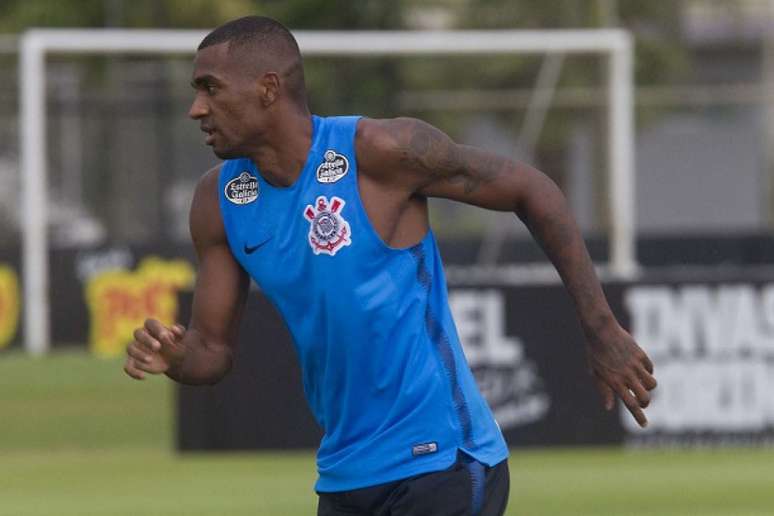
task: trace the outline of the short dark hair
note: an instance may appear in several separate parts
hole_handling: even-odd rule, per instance
[[[268,17],[260,16],[246,16],[228,22],[211,31],[202,41],[197,50],[225,42],[230,42],[230,50],[244,46],[249,46],[259,44],[274,46],[284,45],[300,54],[296,40],[288,29],[278,21]]]
[[[287,80],[288,90],[292,98],[297,101],[306,102],[306,95],[302,62],[299,48],[296,40],[288,28],[278,21],[268,17],[260,16],[246,16],[225,23],[211,31],[200,43],[197,50],[223,43],[229,43],[228,52],[232,53],[245,51],[248,58],[259,50],[261,55],[288,65],[287,70],[275,70],[282,73]]]

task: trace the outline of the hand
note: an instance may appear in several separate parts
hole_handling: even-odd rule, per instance
[[[145,373],[156,374],[166,373],[169,369],[178,365],[182,362],[185,351],[182,340],[186,330],[182,325],[178,324],[168,327],[154,319],[146,319],[144,327],[134,330],[134,340],[127,348],[127,357],[124,368],[127,375],[138,380],[144,379]]]
[[[605,407],[608,411],[613,409],[616,395],[622,400],[639,425],[644,428],[647,424],[647,420],[642,409],[646,408],[650,402],[650,392],[658,385],[653,375],[653,364],[647,355],[636,343],[629,333],[616,323],[598,332],[587,332],[587,356],[589,365],[597,387],[604,401]]]

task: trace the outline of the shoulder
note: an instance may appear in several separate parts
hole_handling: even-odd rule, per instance
[[[388,119],[379,119],[363,118],[358,121],[355,143],[359,159],[361,154],[366,158],[376,155],[395,153],[405,149],[411,142],[413,135],[424,129],[435,129],[427,123],[418,119],[404,117]]]
[[[356,133],[356,145],[359,150],[370,150],[382,148],[386,146],[390,146],[400,134],[401,130],[412,123],[414,119],[405,118],[379,119],[367,118],[363,117],[358,121]]]
[[[447,155],[454,150],[455,143],[444,133],[430,124],[418,119],[406,117],[389,119],[376,119],[362,118],[358,124],[355,141],[359,169],[371,176],[395,175],[401,171],[411,174],[426,168],[423,161],[430,157]]]
[[[218,205],[218,188],[221,170],[225,164],[220,163],[209,170],[202,175],[198,181],[195,188],[192,203],[192,210],[195,208],[210,208],[214,205]]]
[[[197,246],[203,243],[225,241],[225,232],[220,211],[218,192],[220,174],[224,164],[221,163],[204,173],[199,180],[195,188],[191,205],[189,220],[191,236]]]
[[[213,193],[217,190],[217,186],[219,181],[221,171],[224,166],[223,161],[204,173],[197,182],[196,191],[210,191]]]

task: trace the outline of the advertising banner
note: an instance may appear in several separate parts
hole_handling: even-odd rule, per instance
[[[677,446],[774,443],[774,281],[748,278],[740,272],[722,277],[650,277],[634,283],[613,283],[604,287],[611,305],[622,323],[653,359],[659,385],[646,412],[651,424],[641,430],[622,404],[606,413],[587,371],[583,338],[570,300],[561,285],[505,286],[484,283],[450,287],[449,299],[466,356],[510,446],[622,444],[628,446]],[[316,447],[321,434],[304,401],[298,367],[289,336],[274,308],[256,292],[248,301],[233,373],[218,386],[178,388],[178,445],[182,450]]]
[[[648,282],[627,286],[623,289],[621,301],[633,333],[653,359],[659,384],[652,406],[647,410],[651,425],[642,431],[626,418],[620,420],[626,432],[626,442],[631,445],[672,446],[719,444],[749,445],[774,443],[774,281],[758,280],[713,279],[708,281]]]
[[[141,326],[147,317],[154,317],[168,324],[177,320],[179,290],[191,290],[195,276],[195,271],[188,248],[165,247],[159,248],[123,247],[103,249],[55,252],[51,265],[51,301],[52,341],[55,346],[86,345],[91,353],[104,357],[122,355],[136,327]]]
[[[623,406],[605,412],[586,369],[584,343],[571,301],[560,284],[511,285],[475,276],[475,280],[450,282],[449,301],[468,362],[505,435],[511,446],[622,444],[629,446],[755,445],[774,442],[774,275],[770,269],[682,269],[649,274],[632,283],[610,283],[604,287],[615,314],[653,359],[659,384],[647,413],[650,425],[640,430]],[[217,387],[179,388],[179,447],[185,449],[316,447],[321,433],[306,406],[296,358],[287,330],[272,305],[256,291],[249,296],[233,372]],[[155,317],[170,325],[175,319],[187,324],[195,275],[191,249],[183,246],[54,251],[50,262],[51,326],[54,346],[85,346],[97,356],[120,356],[145,317]],[[23,293],[17,257],[0,254],[0,352],[18,347],[22,339]]]
[[[484,288],[451,289],[450,302],[469,363],[510,445],[567,444],[598,444],[622,441],[624,432],[615,414],[603,411],[586,371],[582,339],[568,299],[561,289],[540,287],[510,289]],[[181,450],[316,447],[322,433],[307,408],[301,386],[300,373],[290,338],[276,310],[257,292],[249,297],[232,373],[218,385],[205,387],[180,386],[178,390],[178,445]],[[186,306],[191,299],[183,299],[180,306]]]
[[[21,306],[21,301],[20,282],[15,268],[9,263],[0,262],[0,349],[7,348],[17,340],[18,329],[20,324]]]

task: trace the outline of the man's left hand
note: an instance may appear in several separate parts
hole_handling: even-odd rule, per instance
[[[643,411],[649,404],[651,399],[650,392],[656,387],[657,383],[653,375],[653,364],[645,352],[639,347],[630,334],[615,322],[599,332],[587,332],[587,356],[590,369],[607,410],[612,410],[616,394],[621,399],[641,427],[647,426],[647,419]]]

